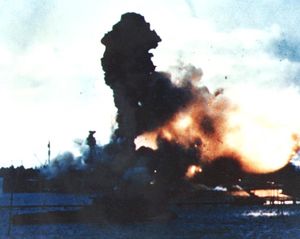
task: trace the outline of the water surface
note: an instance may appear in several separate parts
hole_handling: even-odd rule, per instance
[[[176,219],[167,222],[135,223],[123,225],[115,224],[62,224],[40,225],[12,225],[11,232],[11,238],[34,239],[70,238],[74,239],[89,238],[114,239],[112,238],[154,239],[158,238],[209,239],[236,239],[240,238],[259,239],[286,239],[300,239],[300,209],[299,205],[286,205],[279,207],[253,206],[245,206],[205,205],[205,206],[182,208],[172,208],[179,215]],[[90,197],[83,195],[45,194],[14,194],[14,204],[23,205],[50,204],[54,205],[52,208],[25,208],[27,209],[17,208],[13,209],[12,213],[17,214],[27,212],[51,210],[56,210],[55,205],[63,204],[72,204],[74,205],[90,203]],[[9,217],[9,208],[2,208],[0,211],[0,238],[7,238],[7,233]],[[0,194],[0,206],[9,205],[9,194]]]

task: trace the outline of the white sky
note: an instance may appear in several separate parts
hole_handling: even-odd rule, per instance
[[[166,70],[177,63],[178,59],[202,68],[204,73],[203,82],[212,89],[223,87],[231,89],[241,86],[254,85],[263,88],[292,88],[298,90],[300,66],[300,32],[299,28],[300,18],[300,2],[288,0],[282,1],[261,0],[257,1],[215,0],[167,0],[163,1],[119,0],[84,0],[0,0],[0,108],[1,112],[0,129],[0,145],[1,149],[0,166],[23,165],[27,167],[40,165],[47,160],[47,142],[51,140],[52,156],[64,151],[76,149],[74,139],[86,139],[89,130],[97,130],[96,136],[100,144],[107,143],[113,126],[115,113],[111,90],[104,84],[103,75],[100,62],[104,49],[100,42],[104,34],[112,28],[120,19],[121,14],[133,11],[144,15],[146,20],[162,39],[157,49],[153,50],[154,56],[153,60],[158,70]]]

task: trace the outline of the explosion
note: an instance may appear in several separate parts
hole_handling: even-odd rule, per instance
[[[268,125],[264,125],[259,121],[257,122],[245,119],[243,115],[239,115],[241,118],[239,124],[239,129],[234,129],[226,135],[226,141],[229,146],[242,154],[242,164],[244,169],[249,172],[266,173],[274,171],[283,167],[288,163],[293,153],[293,149],[296,145],[296,143],[292,137],[291,133],[277,126]]]
[[[161,139],[177,143],[187,148],[193,147],[197,149],[199,157],[199,163],[203,164],[212,162],[217,159],[223,157],[231,158],[238,161],[245,172],[252,173],[269,173],[278,170],[286,165],[292,157],[299,149],[299,136],[296,132],[300,132],[298,125],[299,119],[292,108],[287,108],[284,104],[280,109],[280,103],[273,98],[263,99],[267,97],[264,93],[263,98],[256,97],[258,104],[253,105],[254,99],[251,104],[245,104],[241,98],[234,100],[229,96],[224,94],[212,94],[205,88],[194,88],[192,92],[195,94],[194,99],[190,104],[180,111],[175,114],[168,122],[153,131],[144,133],[136,138],[135,143],[137,148],[144,146],[154,149],[158,148],[157,142]],[[271,103],[277,106],[276,110],[269,109]],[[239,97],[244,97],[240,93]]]
[[[178,68],[179,77],[174,77],[169,73],[157,72],[151,58],[150,50],[157,47],[161,39],[140,14],[126,13],[101,40],[105,47],[105,51],[101,60],[102,67],[105,73],[104,82],[112,89],[117,113],[116,119],[117,127],[113,133],[110,144],[98,148],[92,130],[87,140],[90,147],[86,154],[76,160],[71,154],[61,156],[68,159],[66,164],[57,163],[52,165],[67,170],[61,170],[65,175],[68,169],[73,184],[72,171],[78,169],[76,161],[84,165],[81,169],[87,172],[89,189],[105,192],[99,204],[108,218],[118,221],[136,221],[155,217],[165,211],[173,200],[189,190],[189,180],[193,178],[198,182],[212,184],[218,183],[234,185],[243,173],[271,173],[284,167],[300,148],[300,114],[297,114],[295,103],[300,102],[300,94],[294,91],[253,89],[248,88],[220,89],[213,93],[206,87],[201,84],[203,71],[191,65],[181,64]]]
[[[203,166],[224,159],[233,160],[244,171],[248,173],[268,173],[278,170],[286,165],[299,148],[300,118],[295,110],[295,102],[300,102],[299,93],[292,93],[283,89],[265,89],[245,87],[237,87],[230,89],[220,89],[212,94],[206,86],[200,86],[203,74],[202,70],[191,65],[181,64],[177,69],[179,77],[171,77],[170,73],[157,72],[151,60],[152,54],[148,51],[157,47],[161,39],[140,14],[129,13],[122,15],[120,21],[103,37],[102,42],[106,47],[102,60],[102,66],[105,73],[105,82],[113,91],[115,104],[118,110],[117,119],[118,127],[114,134],[112,143],[120,144],[122,151],[122,157],[117,157],[121,170],[134,165],[134,158],[139,157],[137,153],[142,146],[152,150],[151,154],[157,161],[155,166],[178,172],[177,178],[185,177],[185,172],[189,172],[189,166],[196,165]],[[182,155],[174,155],[173,149],[178,150]],[[178,166],[178,171],[171,169]],[[173,163],[180,162],[180,166]],[[182,162],[183,158],[187,161]]]

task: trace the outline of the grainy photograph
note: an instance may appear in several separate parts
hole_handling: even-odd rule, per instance
[[[9,239],[99,238],[104,239],[281,239],[300,239],[300,165],[300,3],[294,0],[216,1],[178,0],[152,1],[124,0],[90,0],[86,1],[56,0],[0,0],[0,107],[1,111],[0,138],[0,238]]]

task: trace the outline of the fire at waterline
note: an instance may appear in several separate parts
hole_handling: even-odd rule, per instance
[[[154,215],[165,209],[169,201],[186,190],[186,183],[199,177],[205,182],[205,177],[219,177],[221,183],[237,183],[244,173],[264,174],[273,172],[284,167],[299,149],[299,124],[291,124],[289,116],[277,118],[273,111],[259,109],[260,105],[249,109],[239,102],[235,102],[222,88],[211,93],[209,89],[202,85],[202,70],[191,65],[183,65],[179,67],[181,78],[172,79],[171,73],[157,72],[151,59],[153,55],[148,51],[157,47],[161,39],[140,14],[128,13],[121,16],[121,21],[114,25],[112,30],[105,35],[101,41],[106,47],[101,63],[105,74],[104,81],[112,90],[117,113],[116,120],[118,126],[112,136],[110,143],[101,147],[97,145],[92,130],[87,140],[89,148],[77,161],[72,159],[64,170],[68,170],[72,167],[89,172],[90,181],[94,183],[97,190],[107,192],[100,202],[110,216],[117,211],[124,215],[139,218]],[[59,160],[55,160],[44,172],[49,173],[55,164],[58,171],[62,168]],[[211,176],[211,168],[216,175]]]

